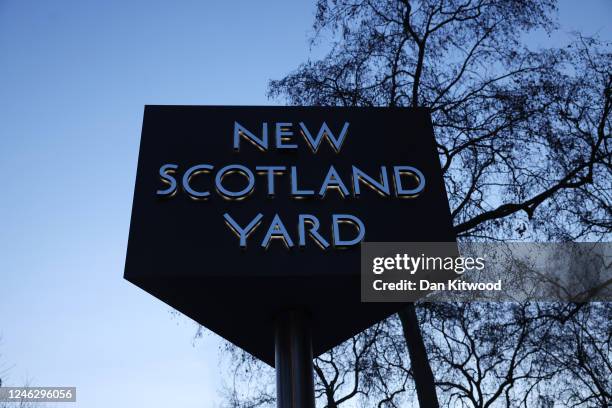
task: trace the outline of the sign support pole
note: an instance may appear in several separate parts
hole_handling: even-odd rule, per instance
[[[277,408],[315,408],[313,373],[313,360],[310,324],[306,314],[300,311],[289,311],[280,315],[276,321],[275,344],[275,356],[277,399]]]

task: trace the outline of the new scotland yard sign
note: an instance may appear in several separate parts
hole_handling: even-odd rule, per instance
[[[311,318],[313,354],[317,356],[398,310],[402,303],[360,303],[360,242],[365,241],[403,242],[412,241],[450,242],[455,240],[429,114],[425,109],[393,108],[203,106],[145,106],[143,125],[124,278],[269,364],[274,365],[274,318],[283,310],[299,308],[307,311]]]

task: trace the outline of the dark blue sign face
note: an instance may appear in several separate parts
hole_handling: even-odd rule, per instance
[[[360,304],[360,244],[363,240],[392,242],[413,241],[453,242],[455,238],[428,112],[422,109],[384,108],[160,106],[147,106],[145,110],[125,272],[125,278],[222,336],[272,365],[274,360],[273,321],[278,312],[288,308],[306,308],[312,319],[314,355],[320,354],[397,310],[402,304]]]

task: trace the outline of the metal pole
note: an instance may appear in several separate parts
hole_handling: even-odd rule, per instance
[[[279,316],[276,322],[275,345],[275,358],[277,393],[277,408],[315,408],[311,333],[308,319],[306,314],[300,311],[288,311]]]

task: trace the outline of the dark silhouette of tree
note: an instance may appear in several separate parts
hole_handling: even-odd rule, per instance
[[[318,0],[313,44],[329,40],[330,51],[319,60],[305,62],[283,79],[270,81],[269,96],[296,105],[340,106],[414,106],[430,108],[455,229],[460,239],[483,240],[606,240],[612,228],[612,183],[610,145],[610,111],[612,107],[612,56],[609,44],[576,34],[574,42],[560,48],[531,50],[524,40],[530,33],[555,31],[555,0]],[[395,406],[401,396],[411,395],[408,377],[412,380],[421,407],[439,407],[439,392],[448,404],[483,407],[499,404],[532,406],[531,395],[554,395],[543,390],[553,377],[589,382],[594,392],[564,395],[569,404],[609,401],[609,382],[601,384],[601,374],[609,373],[609,334],[603,343],[587,342],[581,337],[592,330],[574,320],[595,308],[581,305],[563,324],[559,317],[563,306],[542,309],[528,304],[500,305],[458,305],[417,307],[413,304],[383,324],[382,334],[363,334],[344,345],[317,360],[318,396],[331,408],[349,399],[362,398],[368,405]],[[392,360],[376,353],[383,338],[397,347],[398,332],[410,357],[409,366],[400,352]],[[559,359],[573,344],[581,350],[569,368],[567,360],[553,364],[555,356]],[[479,321],[475,315],[494,314],[495,319]],[[585,355],[601,356],[594,367]],[[551,345],[543,340],[544,333],[550,333]],[[543,354],[537,348],[550,345]],[[540,400],[536,403],[545,406],[549,400]],[[425,322],[425,333],[418,322]],[[573,369],[574,377],[565,375]]]
[[[562,369],[563,374],[560,378],[561,386],[558,398],[568,406],[586,406],[607,407],[612,405],[612,346],[611,342],[612,330],[612,303],[594,303],[585,307],[584,303],[573,308],[568,308],[564,305],[538,305],[542,308],[548,309],[544,319],[551,322],[547,335],[537,340],[543,343],[540,350],[545,364]],[[557,310],[565,306],[564,310]],[[545,318],[549,316],[554,316],[554,318]]]
[[[545,369],[540,363],[541,351],[538,342],[539,336],[548,330],[549,319],[530,319],[533,307],[529,304],[490,304],[483,308],[481,304],[475,303],[452,304],[434,303],[425,305],[424,329],[429,333],[440,333],[435,340],[429,340],[428,354],[437,372],[436,384],[446,399],[444,406],[488,407],[493,406],[520,407],[534,406],[533,393],[538,386],[554,377],[556,370]]]

